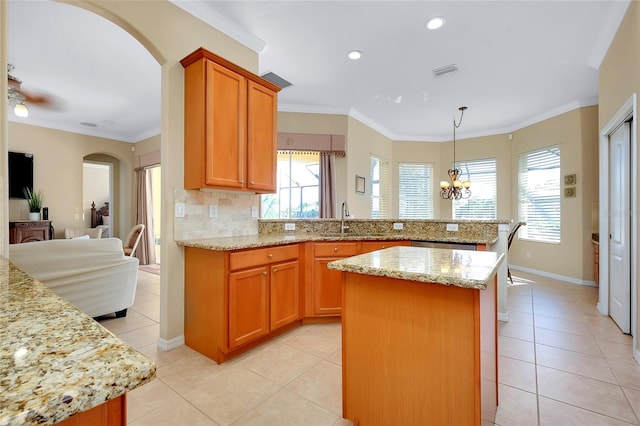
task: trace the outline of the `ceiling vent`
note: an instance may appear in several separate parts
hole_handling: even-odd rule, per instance
[[[282,89],[283,89],[292,85],[293,84],[289,82],[276,74],[272,72],[268,72],[268,73],[262,75],[261,77],[266,80],[274,84]]]
[[[456,64],[453,64],[449,65],[432,70],[435,76],[437,77],[450,74],[455,72],[459,69],[458,68]]]

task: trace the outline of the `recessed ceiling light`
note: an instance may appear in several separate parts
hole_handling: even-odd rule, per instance
[[[353,50],[348,53],[348,57],[353,60],[357,60],[361,58],[362,54],[362,52],[357,50]]]
[[[426,23],[426,27],[431,30],[435,30],[440,28],[444,25],[446,21],[443,17],[435,17],[431,19]]]

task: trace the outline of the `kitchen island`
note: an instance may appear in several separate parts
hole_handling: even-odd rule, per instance
[[[7,259],[0,258],[0,425],[49,425],[57,423],[64,425],[126,425],[126,392],[150,381],[155,376],[155,364],[116,337],[98,323],[55,294],[48,288],[11,264]]]
[[[401,424],[406,425],[431,424],[480,425],[483,420],[493,422],[497,405],[497,350],[496,273],[505,255],[495,253],[413,247],[393,247],[328,263],[329,268],[342,271],[347,275],[343,289],[342,331],[343,341],[343,416],[362,426]]]

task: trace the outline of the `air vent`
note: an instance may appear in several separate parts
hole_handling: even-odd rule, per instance
[[[264,79],[276,85],[282,89],[283,89],[292,85],[293,84],[289,82],[276,74],[272,72],[269,72],[261,76]]]
[[[458,69],[457,65],[456,64],[452,64],[450,65],[449,65],[432,70],[435,76],[441,76],[445,75],[450,74],[457,71]]]

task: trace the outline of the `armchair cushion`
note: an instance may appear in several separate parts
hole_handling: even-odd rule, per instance
[[[57,294],[66,299],[87,314],[93,317],[114,313],[131,307],[134,303],[138,269],[138,259],[124,255],[121,239],[113,238],[102,239],[61,239],[9,245],[9,260],[19,268],[49,287]]]

